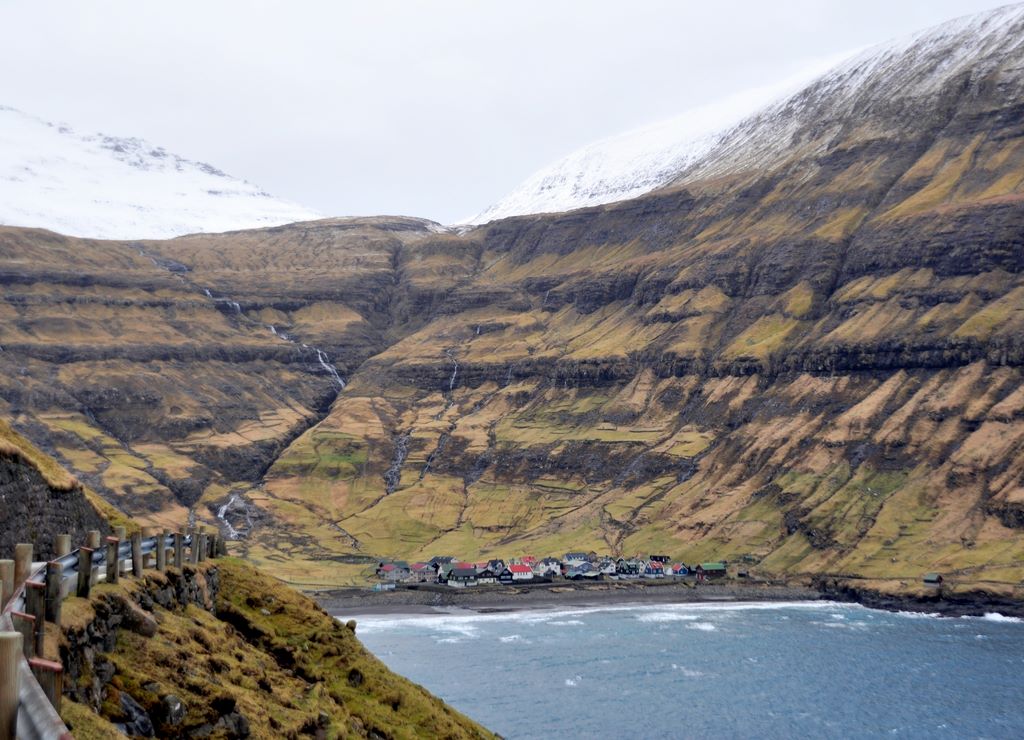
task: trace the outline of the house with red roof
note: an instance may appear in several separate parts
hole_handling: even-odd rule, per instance
[[[527,581],[532,580],[534,576],[532,568],[527,564],[513,564],[506,567],[511,573],[513,581]]]
[[[645,578],[660,578],[665,576],[663,563],[657,560],[649,560],[644,569],[643,574]]]

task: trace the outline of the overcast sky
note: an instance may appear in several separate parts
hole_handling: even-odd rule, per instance
[[[735,93],[790,77],[826,59],[958,16],[1006,4],[1005,0],[736,0],[732,1],[487,0],[268,2],[253,0],[48,2],[44,0],[0,0],[0,103],[89,132],[141,137],[187,158],[202,160],[327,215],[407,214],[448,222],[477,213],[542,166],[593,140],[662,119]]]

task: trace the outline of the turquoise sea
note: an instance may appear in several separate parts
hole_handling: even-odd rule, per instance
[[[1024,738],[1024,622],[996,615],[955,619],[877,611],[856,606],[815,602],[811,603],[647,605],[553,609],[484,614],[465,612],[426,616],[358,618],[358,637],[386,664],[507,738],[636,738],[959,737]]]

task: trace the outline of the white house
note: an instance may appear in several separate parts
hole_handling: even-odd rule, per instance
[[[534,574],[531,568],[526,565],[516,564],[508,565],[508,569],[511,573],[513,582],[528,581],[534,579]]]

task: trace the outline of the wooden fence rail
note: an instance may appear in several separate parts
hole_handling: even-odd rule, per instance
[[[170,559],[178,570],[184,565],[184,548],[188,546],[191,564],[223,553],[219,534],[169,532],[165,530],[144,538],[137,532],[127,539],[123,526],[114,530],[119,536],[106,538],[106,547],[101,547],[100,532],[93,530],[86,535],[86,546],[72,550],[69,535],[59,535],[55,543],[56,558],[49,562],[32,566],[32,544],[16,544],[13,560],[0,560],[0,729],[0,740],[55,740],[72,737],[58,714],[62,694],[63,666],[44,657],[45,622],[61,625],[61,603],[70,593],[87,598],[98,580],[117,584],[119,577],[129,572],[135,577],[141,577],[145,568],[165,570]]]

